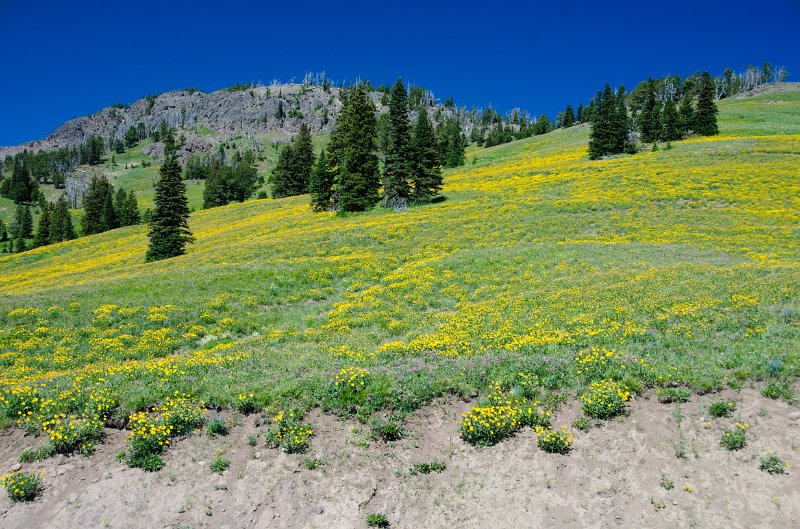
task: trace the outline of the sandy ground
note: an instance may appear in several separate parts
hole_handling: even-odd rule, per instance
[[[46,470],[46,487],[40,499],[28,504],[12,504],[5,496],[0,501],[0,528],[33,528],[364,528],[367,513],[384,513],[395,528],[614,528],[619,527],[800,528],[800,414],[797,407],[763,398],[754,390],[693,397],[691,402],[681,404],[685,459],[675,456],[679,435],[673,404],[660,404],[653,398],[632,402],[629,416],[575,434],[575,448],[568,456],[546,454],[536,447],[532,430],[526,430],[494,447],[477,449],[465,444],[458,436],[457,419],[470,404],[456,400],[437,403],[417,413],[406,425],[407,437],[395,443],[369,441],[366,426],[314,412],[309,418],[317,430],[309,454],[289,455],[263,447],[263,436],[255,448],[247,445],[247,435],[259,432],[255,416],[229,418],[237,423],[228,437],[212,439],[200,434],[180,441],[165,454],[166,468],[152,475],[116,462],[115,454],[124,447],[125,432],[110,430],[104,444],[93,457],[58,457],[23,467]],[[730,397],[740,406],[735,415],[751,424],[745,449],[731,453],[718,445],[722,429],[733,427],[733,419],[710,419],[705,412],[709,402]],[[14,430],[0,431],[0,469],[11,470],[23,450],[42,442]],[[790,475],[771,475],[759,470],[759,458],[773,450],[790,462]],[[442,474],[409,475],[410,464],[443,460],[448,466]],[[222,476],[210,472],[209,463],[220,449],[232,465]],[[554,425],[569,424],[579,412],[576,402],[555,415]],[[320,458],[324,464],[310,471],[302,463],[308,457]],[[663,474],[676,484],[669,492],[660,486]]]

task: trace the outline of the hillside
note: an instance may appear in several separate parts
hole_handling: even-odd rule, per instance
[[[757,457],[778,449],[794,469],[800,462],[800,427],[787,402],[765,399],[757,393],[771,382],[788,402],[800,370],[800,85],[785,83],[764,93],[720,101],[720,135],[674,142],[672,148],[596,161],[587,159],[587,124],[486,149],[471,147],[467,166],[445,172],[445,201],[396,213],[379,209],[346,217],[310,211],[307,196],[252,201],[193,213],[189,221],[197,240],[185,256],[145,265],[146,226],[129,227],[0,258],[0,386],[7,400],[16,386],[47,399],[111,395],[114,419],[122,426],[131,412],[147,410],[178,391],[219,411],[241,429],[220,443],[199,436],[180,441],[163,455],[170,480],[136,470],[66,493],[80,481],[76,461],[60,456],[66,475],[47,473],[55,484],[39,504],[15,506],[0,515],[10,528],[59,508],[64,523],[115,516],[127,528],[133,511],[97,501],[100,487],[134,495],[131,506],[159,505],[148,520],[203,524],[202,502],[208,501],[217,517],[243,527],[357,526],[366,512],[390,512],[399,527],[476,527],[498,516],[512,527],[530,523],[606,527],[598,518],[609,511],[627,526],[686,526],[699,521],[738,527],[790,525],[800,514],[797,473],[772,479],[758,469]],[[575,417],[587,382],[574,358],[605,348],[636,398],[627,417],[576,434],[576,455],[560,462],[530,451],[529,434],[481,451],[460,440],[457,415],[490,391],[492,381],[519,389],[519,377],[533,379],[540,399],[561,425]],[[313,454],[327,463],[312,471],[300,456],[246,448],[246,435],[262,434],[270,419],[242,417],[250,408],[308,413]],[[710,421],[706,410],[716,394],[739,403],[736,419],[750,423],[755,439],[743,452],[729,452],[718,445],[724,427],[735,428],[733,418]],[[221,484],[239,495],[215,495],[206,466],[218,446],[230,455],[240,480],[229,470]],[[109,429],[105,446],[86,463],[105,466],[82,476],[100,480],[106,468],[125,468],[112,457],[125,443],[122,433]],[[419,459],[446,458],[454,473],[409,478],[404,469]],[[394,445],[368,435],[376,420],[397,421],[412,437]],[[41,443],[8,430],[1,458],[11,465],[23,448]],[[687,487],[664,509],[652,507],[665,493],[657,484],[663,471]],[[691,390],[685,434],[669,403],[677,387]],[[672,440],[689,443],[694,454],[672,457]],[[340,393],[337,375],[366,386]],[[265,487],[275,494],[265,507],[254,492]],[[518,509],[536,492],[529,514]],[[54,460],[33,465],[57,471]]]

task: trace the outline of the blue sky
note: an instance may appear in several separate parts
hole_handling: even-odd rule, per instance
[[[336,81],[367,78],[376,83],[392,83],[397,76],[432,89],[441,100],[451,95],[459,105],[493,106],[502,113],[516,106],[553,116],[568,103],[586,102],[606,82],[631,86],[648,75],[688,74],[698,69],[719,73],[725,65],[742,70],[748,63],[761,64],[765,59],[784,66],[800,81],[800,54],[795,40],[800,22],[800,1],[778,0],[712,2],[675,0],[668,2],[613,1],[599,2],[555,1],[539,2],[463,1],[451,3],[409,0],[391,2],[315,1],[254,2],[110,1],[43,2],[0,0],[0,46],[4,60],[0,83],[0,146],[44,137],[67,119],[93,112],[116,102],[128,103],[147,94],[188,87],[212,90],[238,82],[301,79],[305,71],[324,71]]]

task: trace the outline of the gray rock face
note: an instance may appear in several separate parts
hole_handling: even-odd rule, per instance
[[[332,130],[341,107],[339,89],[331,87],[328,92],[317,86],[291,85],[255,86],[241,91],[220,90],[210,93],[189,90],[168,92],[139,99],[127,108],[107,107],[92,115],[73,119],[66,122],[43,140],[38,140],[11,147],[0,147],[0,157],[27,149],[35,151],[71,147],[84,143],[90,136],[98,135],[108,142],[123,138],[128,129],[141,123],[150,131],[158,129],[163,122],[183,133],[187,140],[184,146],[184,154],[209,150],[217,143],[235,136],[251,137],[268,132],[280,132],[280,139],[287,139],[298,130],[303,121],[315,132]],[[372,92],[372,98],[380,112],[380,94]],[[153,147],[153,154],[158,157],[158,147]]]

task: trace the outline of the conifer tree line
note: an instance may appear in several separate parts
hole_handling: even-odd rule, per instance
[[[303,124],[299,133],[282,149],[270,179],[274,198],[310,193],[312,208],[317,211],[355,212],[368,210],[380,203],[384,207],[400,210],[413,203],[422,203],[436,200],[442,187],[442,166],[463,164],[465,141],[458,123],[444,121],[439,137],[429,120],[426,107],[418,105],[418,118],[411,124],[410,113],[414,105],[402,80],[398,80],[386,94],[389,108],[381,132],[375,107],[364,85],[353,86],[341,94],[343,105],[326,150],[315,158],[310,131]]]
[[[103,176],[94,176],[90,181],[87,192],[83,200],[84,215],[81,222],[82,231],[83,235],[90,235],[104,232],[115,228],[139,224],[141,220],[141,216],[136,198],[133,191],[128,192],[122,188],[115,192],[113,185]]]
[[[4,243],[2,249],[4,253],[24,252],[30,249],[76,238],[76,234],[70,212],[70,208],[66,197],[62,194],[55,202],[41,201],[38,222],[34,230],[34,222],[31,204],[19,204],[16,209],[14,219],[8,229],[0,219],[0,243]]]
[[[660,90],[657,82],[651,78],[641,84],[630,94],[626,95],[624,86],[613,92],[609,85],[592,100],[588,108],[582,111],[588,115],[592,126],[589,145],[589,154],[591,159],[622,153],[634,153],[638,151],[637,141],[655,144],[660,141],[667,142],[679,140],[691,133],[708,136],[718,134],[716,97],[714,80],[707,71],[695,80],[666,85],[668,90]]]
[[[187,179],[205,179],[204,198],[203,208],[222,206],[234,202],[243,202],[251,196],[262,182],[261,178],[257,174],[255,154],[249,149],[242,154],[235,152],[230,164],[226,163],[226,158],[224,149],[221,145],[218,154],[201,161],[195,157],[188,159],[184,174]]]

